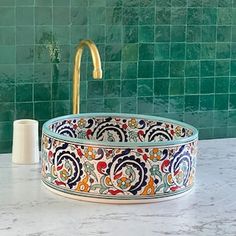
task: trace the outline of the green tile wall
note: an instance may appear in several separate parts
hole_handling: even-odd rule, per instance
[[[86,54],[83,59],[81,90],[81,112],[115,112],[138,113],[164,116],[184,121],[192,124],[199,128],[201,138],[211,138],[236,137],[236,0],[231,0],[0,0],[0,152],[11,152],[12,125],[13,119],[28,118],[34,118],[39,120],[41,124],[52,117],[71,113],[71,87],[73,60],[76,46],[81,39],[89,38],[95,41],[99,49],[103,63],[104,77],[102,81],[94,81],[91,77],[91,59]]]

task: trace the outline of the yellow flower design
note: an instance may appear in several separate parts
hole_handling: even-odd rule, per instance
[[[132,128],[137,128],[138,124],[136,119],[135,118],[131,118],[128,122],[129,127]]]
[[[96,154],[92,147],[89,147],[85,149],[84,155],[88,160],[92,160],[95,159],[96,155]]]
[[[84,128],[86,125],[86,120],[82,118],[77,122],[79,128]]]
[[[153,149],[150,153],[150,158],[153,162],[157,162],[157,161],[161,160],[161,151],[157,148],[153,148]]]

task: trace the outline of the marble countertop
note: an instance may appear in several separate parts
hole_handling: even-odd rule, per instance
[[[169,201],[149,204],[131,205],[114,205],[90,203],[77,201],[61,197],[50,192],[41,184],[40,177],[40,165],[34,165],[28,166],[11,164],[10,155],[0,155],[0,236],[45,236],[100,235],[127,235],[131,236],[135,235],[148,236],[153,235],[194,236],[198,235],[211,236],[215,236],[222,235],[231,236],[236,236],[236,139],[222,139],[216,140],[200,141],[197,169],[197,180],[194,189],[188,194],[182,197]]]

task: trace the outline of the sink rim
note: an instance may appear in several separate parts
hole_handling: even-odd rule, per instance
[[[121,147],[131,148],[142,147],[149,147],[156,146],[154,147],[172,146],[189,143],[194,140],[198,139],[198,130],[193,126],[184,122],[179,121],[163,117],[147,115],[134,114],[122,113],[82,113],[78,114],[73,114],[62,116],[56,117],[49,120],[44,123],[42,129],[42,134],[45,134],[63,141],[66,141],[71,143],[80,144],[90,145],[103,146],[114,148]],[[131,118],[135,118],[156,121],[167,122],[182,126],[183,127],[189,129],[193,132],[191,136],[182,138],[176,140],[172,140],[160,142],[112,142],[93,140],[74,138],[66,136],[56,133],[52,131],[48,128],[50,124],[64,119],[83,118],[90,118],[92,117],[108,117]]]

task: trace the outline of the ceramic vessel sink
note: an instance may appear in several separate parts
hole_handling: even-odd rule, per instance
[[[103,114],[84,114],[72,115],[60,117],[50,120],[44,124],[42,138],[42,181],[52,191],[67,197],[88,201],[111,203],[137,203],[150,202],[177,197],[182,195],[190,190],[194,183],[196,162],[198,131],[193,127],[187,124],[173,120],[159,117],[138,115],[120,114]]]

